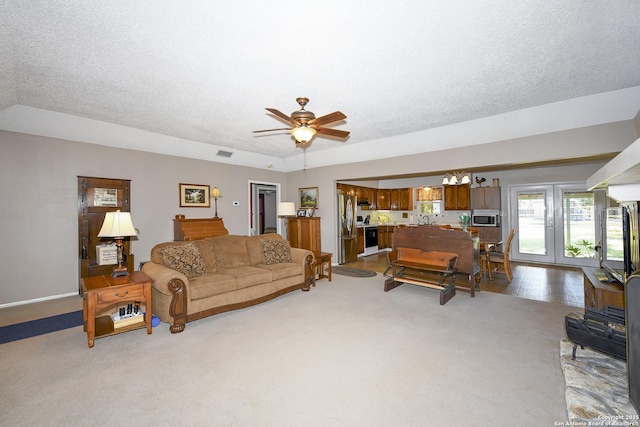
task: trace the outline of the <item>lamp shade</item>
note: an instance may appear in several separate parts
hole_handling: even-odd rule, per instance
[[[213,188],[211,191],[210,197],[217,198],[223,197],[218,187],[213,187]]]
[[[277,211],[277,215],[280,216],[294,216],[296,213],[295,204],[292,202],[279,202],[278,204]]]
[[[98,234],[98,237],[116,237],[135,236],[138,234],[133,224],[130,212],[113,211],[115,212],[107,212],[102,226]]]
[[[310,127],[305,126],[301,126],[295,128],[290,131],[295,140],[300,143],[304,143],[308,142],[313,138],[316,133],[316,130]]]

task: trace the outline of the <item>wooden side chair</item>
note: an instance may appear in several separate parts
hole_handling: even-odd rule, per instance
[[[512,281],[513,276],[510,264],[510,254],[511,244],[516,231],[515,229],[511,229],[508,239],[501,252],[499,249],[502,245],[502,242],[497,243],[491,250],[487,251],[484,262],[486,262],[486,270],[488,273],[489,280],[492,280],[492,271],[496,270],[498,272],[506,274],[509,283]]]

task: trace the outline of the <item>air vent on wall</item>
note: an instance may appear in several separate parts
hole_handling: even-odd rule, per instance
[[[217,153],[217,156],[229,158],[231,157],[233,153],[228,151],[219,150]]]

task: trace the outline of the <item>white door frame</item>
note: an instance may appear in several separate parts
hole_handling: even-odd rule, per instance
[[[258,192],[253,192],[253,186],[258,187],[264,185],[264,186],[275,187],[276,207],[277,209],[277,205],[281,200],[281,184],[276,182],[270,182],[250,180],[248,182],[248,200],[249,214],[248,235],[252,236],[256,234],[257,224],[259,214],[258,207]],[[282,235],[282,222],[279,218],[277,221],[277,233]]]
[[[510,218],[510,223],[517,231],[512,242],[511,251],[511,259],[517,261],[527,261],[545,263],[555,263],[554,227],[555,223],[554,206],[554,199],[553,184],[548,184],[542,185],[538,185],[515,185],[509,186]],[[545,235],[546,250],[545,254],[520,253],[520,235],[518,197],[519,193],[544,193],[545,212],[541,218],[543,222]]]
[[[596,267],[598,262],[596,258],[580,258],[566,257],[564,247],[564,223],[563,200],[564,193],[568,191],[588,191],[584,182],[567,182],[569,183],[522,185],[513,185],[509,187],[510,222],[515,229],[519,230],[518,194],[532,192],[544,192],[545,212],[543,216],[545,233],[546,253],[539,255],[520,252],[520,233],[516,232],[512,244],[511,259],[515,261],[535,262],[555,264]],[[596,242],[599,238],[600,229],[598,229],[600,208],[604,205],[604,196],[602,192],[595,191],[594,196],[594,209],[596,216],[596,228],[595,232]]]

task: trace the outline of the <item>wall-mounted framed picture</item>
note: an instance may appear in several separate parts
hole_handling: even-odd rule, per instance
[[[309,187],[305,188],[299,188],[300,204],[300,208],[318,208],[319,206],[318,199],[319,201],[318,191],[318,187]]]
[[[305,209],[299,209],[297,212],[297,217],[306,217],[307,213],[307,210]]]
[[[210,187],[206,185],[189,184],[179,183],[180,207],[201,207],[210,208]]]

